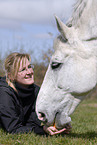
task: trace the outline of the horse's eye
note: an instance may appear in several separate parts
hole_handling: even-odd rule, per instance
[[[52,62],[51,67],[53,69],[55,69],[62,65],[62,63],[56,62]]]

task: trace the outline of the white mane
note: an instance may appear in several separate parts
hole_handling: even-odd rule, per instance
[[[96,48],[97,44],[97,0],[76,0],[76,3],[74,4],[73,11],[71,18],[70,17],[66,24],[69,27],[76,27],[74,28],[79,29],[79,36],[82,40],[86,40],[88,43],[89,44],[88,47],[89,49],[89,45],[91,46],[92,44],[92,48],[93,50],[93,46],[94,44],[94,49],[93,51],[95,54],[97,58],[97,46]]]
[[[78,18],[79,20],[86,6],[87,2],[87,0],[75,0],[77,1],[74,6],[72,17],[68,20],[67,25],[70,27],[76,25],[76,24],[78,20]]]
[[[97,39],[97,0],[77,0],[76,5],[75,3],[73,13],[70,19],[68,20],[67,25],[69,27],[73,26],[74,27],[77,29],[79,29],[80,36],[82,39],[89,40]]]

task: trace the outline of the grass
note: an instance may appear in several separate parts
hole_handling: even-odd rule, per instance
[[[85,100],[80,104],[72,115],[71,117],[72,119],[72,123],[71,121],[72,126],[72,130],[70,134],[69,135],[65,135],[47,136],[49,137],[44,136],[40,136],[33,133],[23,134],[16,134],[14,135],[6,133],[1,129],[0,132],[0,145],[97,145],[97,100],[92,100],[86,99],[88,100]]]

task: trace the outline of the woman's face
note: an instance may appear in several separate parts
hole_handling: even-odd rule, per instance
[[[15,81],[22,85],[23,87],[27,87],[32,84],[34,83],[34,72],[32,67],[29,61],[28,60],[28,59],[25,60],[26,64],[25,62],[22,66],[22,60],[20,63],[20,67],[16,77]]]

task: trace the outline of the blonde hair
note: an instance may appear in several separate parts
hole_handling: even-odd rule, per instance
[[[6,79],[7,82],[10,87],[12,87],[16,92],[15,84],[14,86],[15,79],[19,70],[20,64],[21,60],[22,61],[22,65],[24,65],[26,63],[26,59],[28,59],[28,61],[31,61],[31,58],[29,54],[20,53],[14,52],[16,53],[12,53],[9,55],[8,56],[5,60],[4,67],[5,67]]]

